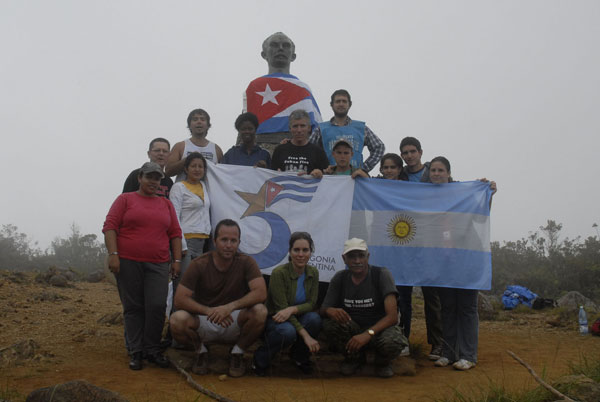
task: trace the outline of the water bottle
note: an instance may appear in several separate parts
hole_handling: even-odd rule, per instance
[[[588,334],[588,325],[587,316],[583,306],[580,306],[579,313],[579,330],[581,335],[585,335]]]

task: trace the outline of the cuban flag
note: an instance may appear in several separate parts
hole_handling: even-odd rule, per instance
[[[286,198],[302,202],[310,202],[318,188],[318,183],[322,180],[318,179],[308,179],[296,176],[278,176],[280,177],[275,177],[267,182],[266,206],[268,207]]]
[[[302,109],[308,112],[311,118],[311,123],[313,130],[322,120],[319,108],[308,85],[292,75],[280,73],[274,73],[257,78],[250,83],[245,93],[245,110],[254,114],[258,117],[259,123],[257,134],[266,133],[289,132],[288,118],[291,112],[298,109]]]
[[[487,290],[491,289],[492,272],[490,238],[490,207],[491,191],[488,183],[476,181],[444,184],[440,185],[376,179],[356,180],[351,217],[349,237],[357,237],[366,240],[369,248],[371,264],[388,268],[393,274],[397,285],[432,286]]]

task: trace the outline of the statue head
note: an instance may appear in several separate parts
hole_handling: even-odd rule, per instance
[[[296,59],[295,46],[292,40],[288,36],[281,32],[276,32],[263,41],[261,56],[267,61],[269,68],[269,74],[279,72],[289,74],[290,63]]]

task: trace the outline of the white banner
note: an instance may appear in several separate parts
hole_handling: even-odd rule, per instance
[[[318,268],[321,281],[329,281],[335,272],[345,267],[341,256],[344,242],[348,236],[355,181],[348,176],[326,176],[318,180],[311,177],[251,167],[219,164],[215,165],[210,164],[208,168],[206,183],[209,196],[211,200],[211,223],[214,228],[219,221],[226,218],[234,219],[241,226],[241,239],[240,250],[254,257],[264,273],[270,273],[274,267],[287,262],[290,234],[296,231],[304,231],[310,233],[315,243],[315,250],[309,263]]]

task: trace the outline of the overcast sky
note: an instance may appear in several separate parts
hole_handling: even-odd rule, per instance
[[[236,139],[233,122],[242,109],[242,93],[251,80],[267,73],[267,64],[260,56],[262,40],[276,31],[283,31],[295,41],[297,58],[290,71],[311,86],[324,118],[330,118],[329,96],[335,89],[346,88],[352,95],[351,117],[362,120],[384,141],[388,152],[398,152],[399,140],[408,135],[421,139],[426,160],[442,154],[450,160],[455,179],[469,180],[485,176],[498,182],[492,213],[492,240],[517,240],[552,219],[564,224],[563,236],[597,235],[591,224],[600,222],[598,168],[600,120],[600,1],[351,1],[104,1],[0,1],[0,127],[6,176],[0,203],[0,224],[14,224],[45,248],[54,236],[66,236],[73,221],[86,233],[100,233],[105,216],[129,172],[146,161],[147,144],[157,135],[175,142],[188,137],[186,118],[190,110],[200,107],[210,112],[212,125],[207,137],[227,151]]]

